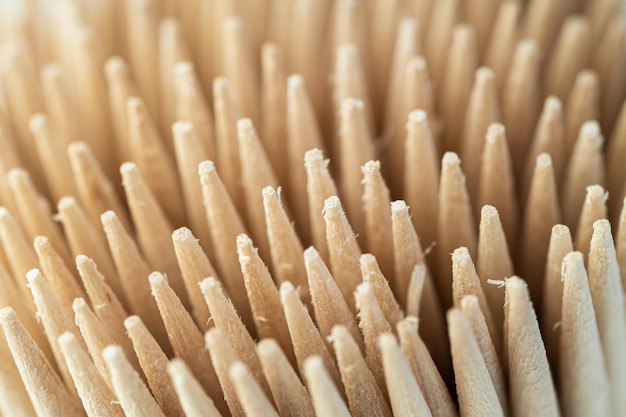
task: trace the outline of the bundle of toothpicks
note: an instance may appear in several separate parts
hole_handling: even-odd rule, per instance
[[[623,0],[12,0],[0,4],[0,417],[401,416],[564,416],[623,417],[626,413],[626,30]]]

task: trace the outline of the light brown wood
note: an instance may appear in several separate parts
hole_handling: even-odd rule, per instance
[[[578,137],[580,129],[585,122],[592,120],[599,120],[600,104],[600,81],[596,73],[590,70],[582,70],[576,77],[575,81],[568,97],[565,117],[566,139],[566,143],[568,154],[572,151]]]
[[[306,272],[302,255],[303,249],[301,241],[282,204],[281,188],[275,189],[271,187],[265,187],[262,191],[266,227],[272,265],[272,271],[277,284],[288,281],[301,288],[301,297],[308,305],[310,298]]]
[[[3,387],[3,392],[0,398],[1,403],[0,408],[2,411],[2,415],[8,416],[14,413],[28,417],[35,417],[36,414],[21,377],[6,340],[3,337],[0,347],[1,356],[0,373],[0,382]]]
[[[51,123],[57,130],[60,143],[67,145],[72,142],[79,140],[80,124],[75,119],[74,115],[75,108],[74,103],[71,99],[68,91],[64,84],[66,82],[67,74],[59,63],[48,63],[41,68],[40,75],[43,98],[47,115]]]
[[[166,274],[172,286],[185,305],[188,305],[188,298],[176,259],[175,253],[171,237],[172,227],[160,205],[145,181],[137,165],[133,163],[124,163],[120,168],[124,189],[135,227],[137,231],[137,240],[142,251],[152,268]]]
[[[327,415],[331,415],[339,417],[346,417],[351,415],[341,395],[328,372],[326,368],[323,359],[316,355],[312,355],[304,363],[304,374],[306,378],[307,386],[312,399],[313,405],[317,416]]]
[[[399,346],[393,335],[389,333],[381,334],[378,343],[381,351],[386,381],[394,416],[422,416],[427,417],[432,415],[416,380],[403,356]]]
[[[361,251],[353,231],[343,210],[341,202],[337,196],[331,196],[325,200],[323,212],[326,225],[326,239],[329,252],[329,260],[330,268],[340,290],[349,306],[353,308],[354,304],[353,293],[360,280],[359,278],[360,274],[358,263]]]
[[[243,280],[240,276],[240,266],[237,258],[236,247],[236,236],[246,232],[243,224],[233,202],[230,198],[225,186],[211,161],[204,161],[198,167],[202,189],[205,209],[210,228],[218,269],[226,287],[239,314],[245,323],[252,323],[252,314],[247,300],[245,286]]]
[[[593,305],[583,261],[583,255],[579,252],[571,252],[563,259],[563,295],[559,362],[561,397],[561,403],[564,414],[575,416],[593,413],[611,415],[611,391],[603,352]]]
[[[621,282],[614,244],[609,221],[605,219],[594,221],[589,254],[587,263],[589,286],[606,364],[610,386],[613,414],[624,408],[626,400],[622,394],[626,385],[626,361],[621,353],[621,348],[626,342],[626,315],[624,299],[624,290]]]
[[[380,161],[368,161],[361,167],[363,188],[362,197],[362,207],[365,219],[364,228],[367,249],[376,256],[381,269],[385,275],[391,280],[393,279],[394,269],[393,239],[392,226],[391,203],[389,190],[381,174],[381,166]]]
[[[578,219],[585,199],[585,187],[596,184],[604,186],[605,178],[604,162],[601,151],[604,141],[599,125],[595,120],[584,123],[581,127],[579,135],[571,154],[565,173],[561,195],[564,223],[573,228]]]
[[[30,269],[38,267],[37,257],[31,246],[28,242],[21,228],[16,222],[10,212],[4,207],[0,207],[0,238],[2,242],[2,246],[14,281],[19,291],[26,299],[30,299],[30,292],[22,278]]]
[[[167,370],[172,380],[173,385],[181,405],[187,417],[220,417],[221,415],[211,400],[204,391],[188,367],[182,359],[174,358],[168,366]]]
[[[619,218],[618,228],[615,240],[616,240],[616,247],[617,257],[620,269],[622,283],[622,287],[626,288],[626,197],[624,200]]]
[[[93,417],[104,415],[115,417],[122,417],[125,415],[108,385],[105,382],[88,355],[83,349],[75,335],[69,332],[65,332],[58,338],[58,342],[69,371],[72,377],[85,411],[89,417]]]
[[[116,162],[129,161],[131,157],[128,133],[126,104],[128,99],[138,95],[138,91],[133,78],[130,73],[130,69],[125,60],[119,56],[114,56],[106,60],[104,67],[104,72],[106,77],[111,121],[115,140]]]
[[[289,352],[289,356],[295,364],[295,359],[291,354],[291,344],[289,332],[283,309],[280,305],[280,298],[278,290],[272,276],[260,257],[250,238],[245,235],[238,235],[237,240],[237,251],[249,301],[253,314],[254,323],[259,338],[272,338],[278,341],[283,349]],[[219,312],[213,312],[213,319],[218,327],[216,316]],[[249,367],[256,373],[258,369],[250,363]],[[240,355],[245,362],[244,356]]]
[[[557,1],[550,0],[548,1],[540,1],[534,0],[528,6],[522,27],[523,36],[533,39],[539,48],[546,53],[550,50],[556,38],[562,17],[559,11],[559,5]]]
[[[309,218],[303,221],[310,224],[311,241],[320,254],[323,259],[328,262],[329,258],[328,247],[326,239],[325,222],[323,213],[324,201],[329,197],[338,195],[337,187],[328,169],[329,160],[324,158],[323,151],[317,148],[305,152],[304,163],[306,170],[306,184]],[[295,212],[299,210],[299,206],[293,205]]]
[[[607,187],[610,194],[615,195],[620,193],[624,183],[626,180],[626,176],[621,168],[626,160],[626,103],[622,107],[610,138],[607,145],[606,155],[607,159]],[[622,207],[622,202],[620,198],[613,199],[609,202],[611,219],[617,220],[620,211]]]
[[[450,306],[452,302],[452,296],[449,290],[451,287],[452,279],[450,255],[455,249],[461,246],[466,246],[470,254],[476,254],[477,233],[464,175],[461,168],[461,162],[456,153],[448,152],[443,156],[439,195],[438,233],[439,240],[436,248],[437,252],[437,278],[436,283],[443,306]]]
[[[460,9],[461,3],[457,0],[446,0],[442,2],[434,2],[433,7],[428,24],[428,33],[426,33],[425,50],[430,71],[435,85],[440,85],[441,83],[449,47],[452,37],[453,29],[460,19]]]
[[[593,232],[593,226],[596,221],[602,219],[606,219],[608,215],[607,210],[607,205],[608,193],[605,192],[604,188],[598,185],[591,185],[586,188],[586,196],[581,211],[576,230],[575,246],[577,250],[584,254],[589,254],[590,243]]]
[[[427,62],[424,56],[419,55],[410,59],[407,63],[404,77],[405,83],[403,90],[404,99],[401,114],[409,114],[417,109],[424,111],[429,115],[433,130],[438,135],[441,131],[441,125],[439,117],[435,110],[435,100],[434,87],[432,84]],[[405,188],[407,188],[406,181],[407,178],[406,171],[411,168],[405,162]],[[424,27],[423,20],[420,27]]]
[[[105,348],[102,354],[110,372],[113,389],[126,416],[133,417],[140,417],[149,415],[156,417],[166,417],[162,411],[146,386],[127,360],[122,348],[116,345],[110,345]]]
[[[331,274],[326,265],[314,247],[309,247],[304,252],[304,258],[307,275],[309,283],[310,296],[315,315],[315,322],[320,333],[328,348],[332,347],[330,338],[332,329],[336,325],[342,325],[346,328],[357,343],[362,343],[362,338],[357,324],[355,315],[344,298],[334,278]]]
[[[128,332],[128,336],[131,340],[142,370],[146,378],[149,388],[164,414],[168,417],[184,416],[183,410],[177,399],[173,384],[166,371],[169,360],[157,341],[151,334],[139,316],[130,316],[124,320],[124,326]]]
[[[202,280],[208,277],[213,277],[218,278],[211,262],[200,246],[199,242],[188,228],[183,227],[172,232],[172,238],[177,259],[186,288],[189,295],[191,307],[191,312],[198,327],[203,330],[210,326],[210,313],[202,294],[198,289]]]
[[[518,2],[514,0],[508,0],[500,3],[490,36],[486,46],[484,57],[484,64],[495,72],[496,80],[500,92],[505,84],[511,63],[511,59],[514,52],[518,34],[520,16],[522,13],[522,5]]]
[[[394,328],[397,322],[404,318],[404,314],[389,285],[389,283],[380,270],[376,257],[370,254],[364,254],[360,256],[359,263],[363,282],[369,284],[380,307],[388,323]]]
[[[272,339],[263,339],[257,345],[257,351],[265,377],[272,393],[274,403],[276,404],[278,410],[281,415],[291,415],[301,417],[312,417],[315,415],[309,394],[296,373],[285,353],[280,347],[277,342]]]
[[[31,401],[33,407],[37,413],[42,415],[60,413],[68,417],[85,416],[77,399],[69,393],[66,387],[50,365],[41,351],[19,319],[13,309],[5,306],[0,312],[0,324],[3,328],[6,339]]]
[[[108,246],[119,277],[119,280],[129,307],[129,311],[140,316],[147,327],[157,340],[167,349],[167,336],[164,328],[155,302],[151,294],[148,278],[151,270],[147,262],[139,250],[134,240],[124,227],[116,213],[112,211],[107,211],[101,215],[101,222],[108,242]]]
[[[506,280],[505,288],[506,294],[505,314],[506,318],[505,328],[507,333],[506,339],[508,343],[507,350],[511,408],[514,416],[535,416],[540,414],[547,416],[560,416],[558,399],[552,379],[544,345],[539,328],[536,315],[529,297],[528,288],[523,280],[517,277],[513,277]]]
[[[233,384],[241,405],[244,411],[248,415],[253,415],[261,417],[277,417],[279,416],[272,404],[268,399],[260,386],[243,363],[236,361],[231,366],[229,372],[229,376]]]
[[[481,181],[481,162],[485,159],[486,151],[482,151],[486,146],[485,136],[489,136],[488,129],[492,124],[501,122],[501,113],[494,71],[486,67],[480,67],[475,71],[473,82],[466,109],[459,145],[459,153],[464,165],[464,169],[467,177],[468,191],[474,202],[474,208],[477,212],[482,206],[479,196],[479,188]]]
[[[391,409],[385,397],[378,386],[376,381],[361,353],[362,345],[360,341],[355,340],[348,328],[337,324],[332,330],[332,341],[336,359],[341,375],[350,411],[353,416],[392,416]]]
[[[445,416],[452,417],[458,416],[457,408],[453,401],[442,377],[424,343],[418,334],[418,318],[414,317],[408,317],[397,324],[397,331],[400,342],[401,351],[419,384],[420,389],[433,415],[445,417]]]
[[[459,401],[460,415],[474,415],[475,413],[496,416],[505,416],[499,402],[498,398],[469,323],[458,308],[454,308],[448,311],[447,315],[452,357],[455,373],[455,380]]]
[[[189,364],[195,376],[208,394],[215,401],[218,408],[223,412],[225,408],[219,388],[217,377],[208,352],[207,352],[202,334],[195,325],[190,315],[185,309],[183,305],[162,274],[154,272],[149,277],[151,287],[164,324],[168,332],[168,337],[175,354]]]

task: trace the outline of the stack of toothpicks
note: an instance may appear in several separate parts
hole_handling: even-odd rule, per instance
[[[21,416],[364,416],[625,416],[626,403],[626,33],[621,0],[50,0],[23,0],[0,14],[0,308],[0,417]]]

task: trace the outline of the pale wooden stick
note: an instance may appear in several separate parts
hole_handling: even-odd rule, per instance
[[[605,358],[610,386],[613,413],[626,407],[626,400],[622,394],[626,386],[626,361],[622,354],[622,348],[626,343],[626,315],[624,299],[624,291],[620,277],[609,220],[603,219],[594,222],[588,261],[588,271],[590,291],[597,321],[599,334]]]
[[[102,350],[107,346],[116,343],[104,327],[102,323],[87,304],[84,298],[78,298],[74,300],[72,307],[74,314],[74,320],[79,329],[83,339],[86,345],[92,361],[103,381],[112,389],[109,371],[102,356]],[[139,365],[131,350],[131,360],[133,360],[133,366],[138,370],[140,369]]]
[[[526,159],[522,177],[517,179],[521,181],[521,202],[526,203],[537,156],[542,153],[550,154],[553,164],[557,184],[561,184],[567,156],[565,138],[563,108],[562,102],[554,96],[550,96],[545,99],[542,111],[535,128],[531,144]]]
[[[58,217],[62,224],[64,229],[67,241],[74,256],[81,254],[92,258],[100,270],[105,275],[110,286],[123,303],[126,303],[126,295],[118,277],[113,260],[101,232],[93,225],[77,202],[73,197],[64,197],[57,203]]]
[[[314,247],[309,247],[304,252],[304,258],[312,305],[315,313],[315,322],[320,333],[329,348],[331,347],[331,342],[329,338],[333,326],[337,325],[341,325],[348,329],[353,338],[359,343],[362,343],[362,338],[356,320],[355,316],[341,292],[329,270]]]
[[[369,284],[383,313],[388,323],[394,328],[397,322],[404,318],[404,314],[389,285],[389,283],[381,271],[375,257],[370,254],[364,254],[360,256],[359,263],[362,277],[364,282]]]
[[[137,96],[139,93],[132,77],[128,66],[124,59],[118,56],[113,56],[107,60],[104,67],[107,84],[109,106],[111,117],[112,127],[115,139],[115,146],[117,161],[129,161],[131,157],[128,132],[126,104],[129,98]]]
[[[6,179],[17,207],[21,222],[28,237],[32,239],[39,235],[44,235],[48,237],[63,259],[67,264],[71,263],[71,257],[67,246],[61,232],[59,225],[54,222],[48,203],[42,204],[44,198],[37,190],[28,172],[18,168],[12,168],[6,175]]]
[[[128,2],[123,6],[126,10],[126,18],[129,23],[127,27],[128,31],[127,35],[128,49],[131,66],[136,76],[137,85],[149,108],[155,120],[159,120],[160,114],[159,73],[155,70],[159,67],[158,28],[158,20],[160,16],[159,3],[153,0],[133,0]]]
[[[596,184],[604,186],[605,176],[604,162],[601,151],[604,141],[599,125],[596,121],[588,121],[583,124],[566,168],[561,195],[561,205],[563,209],[564,223],[571,227],[575,225],[579,217],[585,198],[584,190],[587,186]]]
[[[586,186],[586,196],[582,208],[575,235],[575,246],[577,250],[584,254],[589,254],[590,243],[594,228],[594,223],[598,220],[607,218],[607,203],[608,195],[602,187],[598,185]]]
[[[590,25],[589,19],[584,16],[574,15],[566,18],[561,27],[552,52],[546,63],[546,70],[544,84],[545,95],[553,94],[562,100],[567,98],[577,75],[587,64],[591,52]]]
[[[626,197],[624,200],[619,218],[618,228],[615,240],[616,240],[616,247],[617,257],[620,269],[622,280],[622,287],[626,288]]]
[[[533,129],[539,113],[540,105],[540,48],[535,41],[526,38],[517,44],[511,65],[511,69],[507,77],[502,93],[503,122],[506,127],[510,146],[514,171],[519,172],[525,160]]]
[[[203,251],[198,241],[189,229],[184,227],[174,231],[172,237],[177,259],[186,288],[190,298],[191,312],[199,328],[204,331],[210,324],[210,313],[202,294],[198,289],[200,282],[207,277],[217,277],[214,268],[206,254]]]
[[[287,357],[276,341],[272,339],[263,339],[257,345],[257,351],[263,370],[266,379],[272,393],[273,398],[278,410],[281,415],[291,415],[305,417],[311,417],[315,416],[310,397],[297,374],[293,368]]]
[[[225,411],[225,404],[221,401],[222,395],[220,391],[216,374],[209,355],[205,348],[202,334],[195,325],[191,317],[162,274],[154,272],[149,277],[152,290],[164,324],[168,332],[168,337],[175,354],[191,366],[195,376],[211,398],[215,401],[217,406],[221,411]]]
[[[215,124],[217,155],[216,160],[222,176],[226,188],[231,196],[235,205],[240,212],[244,212],[245,209],[240,180],[241,170],[237,134],[236,122],[240,117],[240,105],[238,100],[235,96],[230,83],[226,78],[218,77],[212,82],[213,92],[213,104],[215,115]]]
[[[372,57],[378,57],[372,61],[372,69],[374,86],[373,97],[377,112],[383,108],[381,103],[377,105],[377,101],[384,100],[389,81],[390,63],[393,55],[394,45],[394,40],[396,39],[399,15],[398,10],[398,2],[394,0],[389,2],[375,2],[370,4],[369,10],[371,14],[371,33],[370,37],[371,41]]]
[[[4,388],[0,398],[0,410],[2,410],[2,415],[7,416],[14,414],[27,417],[35,417],[36,415],[32,404],[20,375],[15,361],[4,337],[0,343],[0,382]]]
[[[490,36],[498,8],[501,2],[497,0],[480,0],[471,7],[466,7],[464,10],[465,19],[474,27],[476,31],[477,43],[479,55],[481,55]]]
[[[445,384],[423,341],[418,335],[418,319],[415,317],[409,317],[397,323],[397,331],[400,342],[402,353],[416,378],[423,395],[431,411],[434,416],[449,417],[454,417],[458,416],[457,408],[453,401]]]
[[[263,262],[249,237],[245,235],[238,235],[237,240],[237,250],[240,265],[257,332],[259,338],[275,338],[287,352],[291,353],[291,342],[288,328],[283,310],[280,305],[280,298],[278,290],[268,269]],[[218,312],[213,312],[213,318],[217,325],[216,316]],[[289,355],[291,359],[295,362],[293,355]]]
[[[249,51],[243,22],[240,18],[234,17],[228,17],[221,22],[222,37],[229,40],[229,46],[222,49],[223,70],[225,75],[233,82],[234,89],[236,94],[239,98],[241,106],[242,115],[253,120],[256,125],[260,120],[258,81],[256,78],[255,64]]]
[[[392,412],[388,404],[365,360],[362,356],[360,344],[355,340],[347,328],[337,324],[332,330],[332,341],[336,359],[341,375],[351,415],[362,417],[372,415],[392,417]]]
[[[89,417],[94,417],[104,415],[115,417],[121,417],[125,415],[111,390],[102,378],[95,366],[79,342],[75,335],[69,332],[65,332],[57,339],[64,358],[72,377],[85,411]]]
[[[202,246],[209,253],[213,253],[210,231],[206,219],[202,197],[202,191],[200,183],[198,180],[198,166],[200,162],[209,159],[209,155],[200,139],[198,128],[199,122],[179,121],[172,125],[175,152],[184,203],[187,217],[189,222],[189,226],[193,229],[200,240]],[[212,156],[215,157],[215,150]]]
[[[240,360],[229,341],[218,328],[212,328],[205,334],[206,346],[209,352],[219,383],[217,388],[221,388],[219,394],[225,401],[228,406],[227,412],[234,417],[243,417],[245,414],[237,397],[233,384],[228,375],[229,367],[235,362]]]
[[[336,385],[341,387],[341,381],[339,372],[333,359],[319,332],[305,307],[299,298],[296,291],[290,282],[283,282],[280,287],[281,303],[283,307],[289,328],[294,352],[296,358],[299,371],[301,376],[305,375],[305,361],[309,356],[316,355],[322,358],[324,365],[327,369]]]
[[[367,244],[367,248],[377,257],[380,267],[384,274],[393,281],[394,267],[393,240],[392,226],[391,203],[389,190],[381,174],[380,161],[368,161],[360,168],[363,176],[362,182],[363,186],[362,203],[365,219],[365,230]]]
[[[443,149],[447,151],[457,151],[459,147],[459,141],[462,131],[462,122],[465,118],[466,111],[471,92],[475,72],[478,65],[477,49],[474,29],[466,24],[460,24],[454,27],[446,60],[446,64],[440,86],[439,105],[444,124],[442,140]]]
[[[198,168],[202,187],[205,210],[209,222],[216,258],[221,275],[225,280],[226,285],[240,314],[246,323],[250,323],[251,315],[250,308],[246,299],[244,283],[239,277],[240,267],[237,258],[236,250],[234,251],[236,236],[246,231],[236,208],[218,174],[213,163],[209,161],[203,161]]]
[[[62,378],[65,384],[72,394],[76,395],[75,388],[72,379],[57,342],[58,337],[64,332],[69,331],[77,336],[82,341],[79,334],[78,329],[72,320],[68,311],[64,309],[60,301],[39,270],[33,269],[26,274],[28,285],[33,295],[34,302],[37,308],[37,313],[43,325],[45,333],[48,339]],[[82,342],[80,347],[85,347],[84,342]]]
[[[460,157],[464,163],[468,186],[468,190],[475,203],[473,208],[477,211],[482,206],[477,200],[481,176],[481,162],[484,158],[485,138],[491,125],[501,121],[501,114],[495,77],[495,73],[487,67],[480,67],[475,71],[473,83],[467,104],[459,146]]]
[[[626,103],[622,105],[618,120],[617,119],[614,128],[607,145],[608,146],[605,153],[607,161],[607,186],[608,190],[611,195],[616,195],[620,193],[624,183],[626,183],[626,174],[622,168],[626,162]],[[618,198],[609,200],[611,219],[617,219],[620,213],[622,201]]]
[[[433,279],[425,263],[424,255],[417,235],[412,227],[407,205],[402,200],[391,203],[394,250],[395,279],[392,283],[392,288],[399,299],[400,305],[403,305],[403,295],[410,287],[411,278],[417,265],[424,265],[425,272],[423,293],[428,295],[423,297],[419,300],[420,317],[428,317],[419,331],[441,367],[443,363],[449,363],[447,339],[445,332],[444,317]],[[408,309],[408,299],[406,305]],[[398,283],[402,283],[399,287]]]
[[[563,288],[561,280],[562,262],[565,255],[574,250],[571,235],[568,227],[563,225],[555,225],[552,229],[546,262],[543,287],[544,298],[541,307],[541,326],[543,333],[543,338],[550,364],[554,373],[558,375],[558,363],[560,331],[561,311]]]
[[[168,366],[167,370],[172,380],[173,385],[181,405],[187,417],[222,417],[209,396],[204,391],[188,367],[182,359],[174,358]]]
[[[367,283],[362,283],[357,288],[355,292],[355,299],[359,314],[359,326],[363,335],[367,363],[380,389],[387,398],[389,397],[385,381],[381,352],[378,345],[378,339],[381,334],[392,331],[392,327],[386,320],[376,298],[374,296],[371,286]]]
[[[589,3],[586,8],[585,13],[589,16],[591,25],[592,37],[592,44],[596,46],[599,42],[602,34],[606,29],[608,21],[614,16],[619,13],[623,6],[617,1],[607,0],[605,1],[601,1]]]
[[[493,206],[485,205],[481,211],[481,218],[479,230],[478,256],[476,264],[478,275],[481,279],[481,284],[496,326],[501,327],[503,320],[504,295],[502,290],[493,285],[489,284],[487,280],[502,280],[513,275],[514,270],[508,246],[498,212]]]
[[[305,219],[305,223],[310,223],[311,231],[311,239],[314,245],[321,255],[324,260],[328,261],[329,257],[325,229],[325,222],[323,213],[324,201],[328,198],[338,194],[337,188],[333,179],[328,170],[328,166],[329,160],[324,158],[323,152],[319,149],[312,149],[307,151],[304,158],[307,177],[306,183],[309,219]],[[298,210],[297,206],[293,205],[294,210]]]
[[[450,266],[450,253],[459,246],[466,246],[470,254],[475,254],[477,242],[476,230],[471,205],[465,184],[465,177],[461,169],[461,161],[455,153],[449,152],[443,156],[439,195],[438,233],[439,239],[437,247],[437,269],[438,277],[436,282],[443,305],[448,306],[452,304],[452,296],[449,290],[452,282],[452,276]]]
[[[495,206],[501,214],[502,223],[509,244],[514,247],[517,237],[519,218],[519,206],[515,188],[515,181],[511,159],[503,125],[497,124],[491,124],[488,129],[482,156],[482,163],[480,169],[480,180],[477,197],[476,214],[480,208],[487,204]]]
[[[70,394],[65,386],[19,319],[13,309],[5,306],[0,312],[0,322],[10,350],[16,365],[19,371],[31,401],[33,407],[38,415],[53,415],[61,412],[65,417],[85,416],[77,399]]]
[[[139,316],[129,316],[124,322],[125,327],[131,340],[142,370],[146,378],[149,387],[154,397],[164,413],[168,417],[184,416],[183,409],[179,403],[171,380],[166,373],[166,369],[169,361],[159,344],[150,333]]]
[[[75,117],[75,107],[64,84],[66,76],[62,67],[59,63],[50,63],[45,65],[41,68],[40,75],[43,98],[47,114],[53,126],[57,129],[61,143],[67,145],[72,142],[79,140],[80,124]]]
[[[590,70],[583,70],[577,74],[574,84],[567,99],[567,104],[565,116],[566,149],[569,155],[575,144],[582,126],[586,122],[592,120],[599,120],[600,104],[600,81],[597,74]]]
[[[488,371],[495,390],[498,396],[501,407],[508,412],[507,386],[499,356],[496,349],[486,321],[478,299],[475,295],[465,295],[459,304],[464,315],[471,327],[479,349]]]
[[[338,417],[346,417],[351,415],[337,387],[333,384],[333,380],[325,366],[323,359],[320,356],[314,355],[308,358],[304,363],[304,374],[306,378],[308,390],[311,396],[316,415],[318,416],[327,415],[332,415]]]
[[[447,0],[434,3],[428,24],[428,32],[425,37],[425,53],[435,85],[440,85],[445,70],[446,60],[450,43],[452,38],[453,28],[458,22],[460,15],[461,2],[457,0]]]
[[[78,283],[74,275],[54,248],[47,237],[39,236],[34,239],[33,245],[37,253],[40,266],[49,283],[64,306],[70,312],[73,300],[78,297],[85,297],[84,291]]]
[[[482,414],[494,416],[505,416],[477,344],[469,323],[458,308],[453,308],[447,312],[448,325],[453,363],[455,372],[455,382],[459,399],[460,415],[467,415]]]
[[[329,251],[329,259],[330,267],[337,284],[349,306],[352,308],[354,304],[352,295],[360,280],[360,276],[358,264],[358,260],[361,254],[361,250],[351,227],[342,208],[341,202],[337,196],[331,196],[324,203],[324,218],[326,225],[326,239]]]
[[[302,253],[303,251],[302,244],[281,202],[281,188],[275,189],[271,187],[265,187],[262,191],[265,214],[265,222],[267,226],[267,235],[270,247],[270,252],[272,263],[272,270],[277,283],[288,281],[301,288],[301,295],[305,303],[309,303],[310,297]]]
[[[365,116],[365,107],[364,102],[353,98],[346,98],[341,102],[339,116],[339,149],[336,158],[339,162],[340,193],[345,204],[347,214],[351,224],[357,233],[363,233],[365,229],[362,197],[363,193],[361,166],[374,158],[374,150],[372,138],[368,128]]]
[[[506,0],[500,4],[484,54],[484,64],[495,72],[496,80],[500,92],[505,84],[511,63],[511,61],[517,40],[519,24],[519,18],[522,12],[522,6],[519,2],[512,0]]]
[[[215,159],[217,156],[215,137],[213,116],[203,91],[196,71],[193,64],[187,61],[175,63],[173,70],[173,77],[175,104],[175,111],[176,119],[182,121],[187,121],[193,124],[194,131],[197,132],[198,137],[208,156],[206,159]]]
[[[545,268],[545,262],[552,225],[559,223],[561,216],[552,162],[549,154],[542,153],[537,157],[529,192],[529,196],[524,209],[523,222],[521,228],[521,236],[520,247],[518,251],[519,269],[520,276],[525,276],[534,305],[541,305],[542,290],[541,277]]]
[[[128,216],[128,209],[122,204],[111,179],[105,174],[88,144],[84,142],[75,142],[67,146],[67,150],[72,168],[73,175],[77,185],[79,197],[83,206],[94,225],[99,224],[101,214],[108,210],[115,211],[127,230],[133,230],[131,222]]]
[[[132,367],[126,358],[123,349],[116,345],[110,345],[103,350],[102,354],[106,362],[111,375],[111,379],[114,391],[126,416],[131,417],[140,417],[149,415],[156,417],[165,417],[165,415],[137,373]]]
[[[316,159],[311,159],[307,152],[312,149],[324,149],[321,133],[303,77],[299,75],[292,75],[287,80],[287,161],[289,178],[288,189],[290,193],[290,203],[297,218],[295,219],[302,237],[305,242],[312,238],[317,247],[322,250],[318,244],[315,232],[317,223],[313,223],[314,216],[321,216],[321,210],[324,204],[314,205],[311,201],[312,197],[311,186],[311,175],[314,161],[318,160],[323,161],[323,157],[316,155]],[[305,204],[304,190],[306,189],[309,201],[307,205]],[[337,194],[336,190],[323,198]],[[301,164],[303,158],[305,162],[305,170]],[[311,220],[310,229],[308,225],[309,217]]]
[[[20,227],[16,222],[13,217],[5,207],[0,207],[0,237],[3,249],[16,285],[25,299],[30,299],[30,292],[25,284],[25,281],[21,279],[30,269],[38,267],[38,263],[36,255]]]
[[[409,113],[407,127],[407,135],[405,145],[405,194],[407,203],[413,208],[414,215],[412,219],[419,237],[427,246],[437,239],[437,224],[430,219],[436,218],[438,211],[438,199],[440,170],[439,165],[439,157],[435,139],[431,127],[434,115],[426,113],[422,110],[416,110]]]
[[[407,296],[406,315],[410,315],[415,317],[419,317],[419,310],[421,306],[422,296],[427,274],[427,269],[425,265],[421,264],[416,264],[412,272],[407,292]]]
[[[435,110],[435,94],[426,60],[422,55],[411,58],[407,63],[404,77],[405,81],[402,94],[404,99],[402,109],[400,114],[406,115],[418,109],[426,112],[429,116],[433,131],[438,138],[441,131],[441,125],[440,120]],[[411,168],[405,162],[404,169],[405,175],[404,182],[405,190],[409,187],[406,183],[407,177],[407,170]],[[401,134],[402,128],[396,133]],[[422,29],[424,24],[420,22]]]
[[[148,186],[169,220],[172,224],[179,225],[185,224],[185,215],[181,190],[176,173],[176,168],[171,154],[165,146],[154,122],[149,113],[145,103],[140,97],[130,97],[126,103],[128,126],[128,138],[131,158],[141,171]]]
[[[259,384],[251,374],[250,372],[242,362],[236,361],[231,366],[229,372],[229,376],[234,386],[237,396],[244,411],[248,415],[253,415],[261,417],[277,417],[279,416],[272,404],[267,398]]]
[[[507,340],[509,341],[507,348],[511,408],[514,416],[535,416],[540,414],[547,416],[560,416],[559,404],[555,388],[552,379],[544,345],[539,328],[536,315],[531,303],[527,286],[523,280],[517,277],[513,277],[506,280],[506,302],[505,307]]]
[[[140,247],[151,267],[166,274],[172,286],[185,305],[188,305],[188,298],[177,263],[172,241],[170,236],[172,228],[156,198],[144,180],[139,168],[133,163],[125,163],[120,167],[124,188],[135,227],[137,231],[137,239]]]
[[[543,1],[533,0],[528,6],[521,29],[524,37],[532,38],[543,53],[547,55],[551,49],[561,24],[561,19],[560,6],[558,2],[553,0]]]
[[[394,416],[422,416],[427,417],[432,415],[416,380],[410,369],[408,364],[402,353],[394,336],[388,332],[380,336],[378,344],[381,351],[387,385]]]
[[[159,318],[158,310],[150,291],[148,276],[151,270],[147,262],[139,250],[133,238],[128,234],[116,213],[112,211],[107,211],[101,215],[101,222],[108,242],[108,246],[118,274],[120,282],[131,312],[140,316],[155,338],[162,344],[167,344],[167,336],[162,322]]]
[[[265,214],[262,208],[262,189],[267,186],[278,187],[278,181],[265,151],[258,137],[251,119],[238,119],[237,124],[237,134],[239,142],[239,147],[241,167],[241,179],[246,207],[246,216],[247,224],[252,236],[255,240],[263,258],[269,258],[269,244],[266,229]]]
[[[72,176],[68,157],[65,148],[66,143],[61,142],[44,114],[37,113],[30,117],[29,124],[30,129],[34,137],[37,150],[52,200],[55,201],[66,195],[78,196],[77,189]]]
[[[280,184],[288,185],[288,165],[283,159],[283,148],[287,140],[287,118],[286,65],[284,57],[284,42],[273,39],[277,43],[267,42],[262,45],[261,52],[261,123],[262,133],[261,137],[270,160]],[[283,9],[288,13],[290,9],[283,5]],[[281,6],[274,3],[276,9]],[[281,23],[276,26],[285,24]]]
[[[123,326],[123,321],[128,315],[117,296],[108,285],[104,277],[91,259],[83,255],[79,255],[76,259],[76,265],[94,311],[102,323],[106,330],[115,342],[115,344],[122,346],[129,360],[134,362],[134,358],[132,345],[126,336],[126,332]]]
[[[563,296],[559,364],[561,392],[560,396],[564,414],[569,415],[611,415],[611,389],[595,315],[595,309],[593,305],[583,261],[583,255],[579,252],[571,252],[563,259]]]
[[[484,316],[490,334],[497,353],[501,355],[502,349],[502,330],[496,324],[481,284],[481,280],[476,272],[475,266],[466,247],[461,247],[454,250],[452,257],[452,266],[453,272],[452,295],[455,306],[460,307],[462,299],[468,295],[473,295],[477,297],[480,308]]]

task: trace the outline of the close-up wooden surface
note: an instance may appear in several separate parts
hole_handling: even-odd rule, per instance
[[[626,3],[617,0],[14,0],[0,4],[0,417],[400,416],[623,417],[626,411]]]

